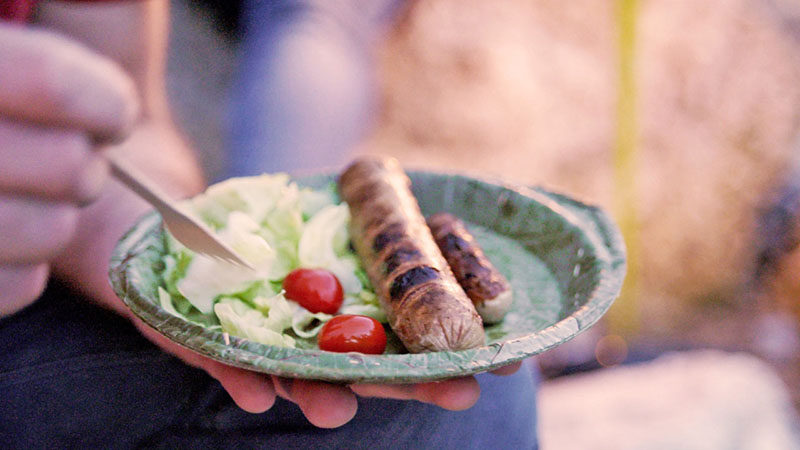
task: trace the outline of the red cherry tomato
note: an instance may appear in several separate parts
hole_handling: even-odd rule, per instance
[[[320,349],[335,352],[358,352],[368,354],[382,354],[386,348],[387,338],[383,326],[376,320],[368,316],[344,314],[334,317],[325,324],[318,335],[318,344]]]
[[[334,274],[324,269],[318,269],[298,268],[289,273],[283,282],[286,298],[293,300],[312,313],[322,312],[328,314],[335,314],[341,306],[344,298],[342,286]]]

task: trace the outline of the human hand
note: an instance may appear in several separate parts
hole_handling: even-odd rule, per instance
[[[168,340],[138,320],[134,319],[141,332],[164,349],[191,365],[202,369],[218,380],[238,406],[247,412],[260,413],[272,408],[277,395],[296,404],[312,425],[322,428],[335,428],[345,425],[355,416],[358,406],[357,396],[404,400],[414,400],[435,405],[448,410],[456,411],[468,409],[476,403],[480,395],[480,388],[475,378],[471,376],[449,379],[444,381],[413,384],[336,384],[319,381],[271,376],[226,365],[201,356]],[[522,364],[518,362],[492,371],[496,375],[504,376],[514,374]]]
[[[0,127],[0,287],[0,316],[13,313],[35,300],[46,284],[52,266],[102,305],[129,317],[150,340],[189,364],[203,369],[219,380],[244,410],[263,411],[275,400],[270,379],[251,372],[226,366],[177,346],[148,328],[130,314],[108,286],[105,273],[111,249],[121,234],[147,206],[119,186],[107,186],[108,165],[97,149],[99,144],[121,139],[131,131],[138,116],[137,92],[130,78],[110,60],[67,38],[47,32],[0,22]],[[177,165],[188,175],[168,174],[195,189],[199,184],[195,166],[183,155],[173,156],[183,146],[169,126],[137,126],[134,136],[116,150],[136,152],[138,147],[153,148],[133,157],[149,161],[167,173]],[[164,153],[162,146],[173,150]]]
[[[106,161],[94,150],[97,141],[120,138],[131,127],[137,115],[138,105],[133,83],[115,64],[78,44],[54,34],[19,26],[0,23],[0,114],[0,249],[0,316],[12,313],[35,300],[44,288],[50,269],[49,263],[69,242],[75,231],[79,208],[97,197],[108,176]]]
[[[114,148],[140,163],[144,161],[151,165],[149,173],[160,173],[174,184],[166,189],[178,193],[197,191],[202,183],[198,168],[170,123],[143,123],[139,118],[138,94],[134,82],[111,60],[66,37],[36,29],[0,22],[0,119],[0,303],[0,316],[13,313],[35,300],[45,286],[51,269],[101,305],[130,318],[151,341],[189,364],[203,369],[219,380],[243,408],[250,411],[264,410],[275,400],[270,378],[224,365],[179,347],[146,327],[127,310],[108,285],[106,273],[111,249],[119,237],[148,206],[120,186],[108,182],[108,168],[105,159],[98,151],[98,146],[130,136],[125,142]],[[149,117],[167,117],[162,112],[150,110]]]
[[[476,403],[480,395],[480,388],[475,378],[471,376],[450,379],[443,381],[412,384],[355,384],[347,386],[309,380],[281,378],[272,376],[273,384],[278,395],[297,404],[311,424],[323,428],[334,428],[344,425],[355,416],[357,409],[357,400],[356,396],[403,400],[413,400],[435,405],[448,410],[456,411],[468,409]],[[515,363],[493,371],[494,375],[511,375],[520,368],[521,363]]]
[[[357,396],[404,400],[414,400],[435,405],[448,410],[456,411],[468,409],[476,403],[480,395],[480,388],[475,378],[471,376],[449,379],[444,381],[413,384],[336,384],[319,381],[270,376],[225,365],[202,356],[170,341],[138,320],[134,319],[141,332],[147,337],[167,351],[179,357],[189,364],[202,369],[218,380],[238,406],[247,412],[260,413],[271,408],[277,395],[296,404],[312,425],[322,428],[335,428],[346,424],[355,416],[358,406]],[[514,374],[522,364],[518,362],[493,370],[493,374],[503,376]]]
[[[176,131],[168,121],[152,119],[168,117],[161,111],[148,111],[148,118],[139,118],[138,94],[133,81],[111,60],[68,38],[40,30],[0,22],[0,125],[0,291],[0,316],[13,313],[35,300],[44,288],[51,270],[102,306],[113,310],[130,319],[150,341],[189,364],[202,369],[218,380],[243,409],[254,412],[266,410],[276,397],[269,377],[227,366],[180,347],[147,327],[126,308],[107,283],[108,260],[114,245],[121,235],[149,206],[117,183],[109,183],[107,162],[97,148],[126,137],[125,141],[104,151],[120,152],[160,180],[169,180],[171,185],[162,187],[178,196],[199,191],[202,181],[198,167]]]
[[[261,412],[271,408],[277,394],[296,403],[313,425],[327,428],[341,426],[353,418],[357,408],[357,396],[418,400],[454,410],[469,408],[479,397],[479,387],[473,377],[412,385],[341,385],[305,380],[288,380],[224,365],[179,346],[152,330],[132,315],[110,289],[106,277],[108,257],[116,240],[147,206],[113,182],[90,207],[80,209],[80,236],[75,236],[75,218],[79,206],[94,199],[106,177],[103,161],[94,152],[93,142],[123,135],[137,115],[127,109],[127,97],[136,98],[127,78],[116,67],[82,47],[58,40],[55,36],[20,28],[2,27],[0,32],[0,119],[15,124],[26,124],[34,136],[44,128],[58,137],[70,131],[79,143],[75,164],[67,170],[56,170],[57,164],[32,164],[33,169],[6,171],[9,162],[17,162],[18,152],[5,145],[11,135],[0,135],[0,178],[12,180],[0,182],[0,205],[6,205],[5,197],[42,203],[41,216],[51,217],[51,208],[62,207],[68,219],[64,230],[49,234],[53,241],[47,254],[56,254],[69,241],[69,250],[60,253],[53,267],[62,276],[103,305],[129,317],[145,336],[161,348],[216,378],[237,404],[246,411]],[[164,111],[150,111],[147,127],[139,122],[123,145],[116,148],[138,160],[147,174],[160,173],[155,179],[176,183],[180,178],[189,182],[171,191],[177,195],[191,195],[199,187],[191,161],[181,149],[185,148],[167,123],[154,123],[169,115]],[[43,267],[39,280],[32,276],[26,297],[34,298],[43,285],[50,258],[31,258],[20,266]],[[81,189],[81,170],[87,171],[91,160],[102,167],[96,183]],[[19,75],[24,67],[42,65],[50,76],[29,78]],[[52,91],[42,88],[45,95],[30,102],[24,94],[36,91],[38,83],[48,85],[58,80]],[[45,188],[35,181],[54,176],[50,172],[69,175]],[[113,97],[100,93],[114,90],[122,104],[101,103]],[[6,217],[16,217],[17,212],[0,211],[0,234]],[[9,285],[21,286],[0,276],[0,290]],[[155,108],[166,101],[149,101],[147,107]],[[51,67],[50,53],[61,55]],[[142,2],[132,2],[125,7],[139,8]],[[11,264],[0,260],[0,271]],[[24,222],[45,223],[42,219],[32,219]],[[145,78],[152,85],[156,76]],[[84,20],[89,11],[80,11]],[[97,21],[97,23],[119,23],[114,21]],[[43,161],[31,155],[30,161]],[[6,255],[6,249],[0,247],[0,254]],[[11,274],[18,280],[24,279],[18,274]],[[142,98],[161,95],[155,92]],[[0,246],[11,245],[3,239]]]
[[[219,381],[237,405],[245,411],[259,414],[273,407],[276,395],[297,404],[310,423],[321,428],[335,428],[346,424],[355,416],[358,406],[357,396],[404,400],[414,400],[435,405],[451,411],[465,410],[473,406],[480,396],[480,388],[475,378],[471,376],[449,379],[444,381],[413,384],[336,384],[319,381],[271,376],[230,366],[211,360],[178,345],[159,334],[138,320],[134,319],[141,332],[163,349],[179,357],[186,363],[202,369]],[[495,370],[492,374],[504,376],[514,374],[522,364],[518,362]]]

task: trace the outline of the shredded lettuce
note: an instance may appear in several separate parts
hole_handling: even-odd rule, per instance
[[[382,323],[386,323],[388,321],[384,311],[380,305],[378,298],[372,291],[367,290],[363,290],[356,296],[346,296],[339,312],[342,314],[348,314],[363,315],[371,317]]]
[[[253,266],[252,270],[195,254],[167,234],[165,245],[167,252],[163,259],[165,269],[162,274],[164,285],[159,291],[161,305],[169,313],[204,326],[218,328],[230,334],[265,344],[292,347],[311,347],[320,329],[333,316],[321,313],[312,313],[283,296],[282,281],[291,270],[300,267],[327,269],[337,276],[346,294],[340,313],[368,315],[382,322],[386,320],[364,270],[349,244],[349,211],[346,205],[338,202],[333,184],[323,191],[300,188],[285,174],[230,179],[210,187],[206,192],[186,202],[187,209],[200,218],[216,231],[221,239],[233,248]]]
[[[280,330],[284,330],[291,326],[292,318],[295,310],[294,303],[287,300],[281,292],[272,296],[263,296],[254,298],[253,302],[255,309],[265,317],[264,326],[273,329]]]
[[[331,319],[334,316],[323,313],[312,313],[307,310],[298,304],[295,303],[296,307],[293,314],[291,326],[294,333],[298,336],[305,338],[312,338],[316,336],[327,321]]]
[[[337,203],[336,187],[334,183],[332,183],[324,190],[314,190],[306,189],[300,191],[300,197],[301,209],[304,221],[308,221],[313,215],[326,206]]]
[[[336,275],[346,293],[358,293],[364,288],[355,272],[358,266],[357,260],[352,258],[348,248],[349,236],[347,226],[349,222],[349,210],[346,204],[326,206],[315,214],[307,223],[299,242],[298,254],[300,266],[305,267],[324,268]]]
[[[269,313],[265,316],[262,312],[251,307],[240,300],[232,298],[226,298],[214,305],[214,311],[219,319],[222,326],[222,330],[230,334],[268,345],[295,347],[294,339],[289,335],[282,333],[282,323],[285,319],[279,310],[275,314]]]
[[[216,317],[201,314],[191,306],[186,299],[179,297],[174,297],[167,292],[163,287],[158,288],[160,304],[166,311],[173,315],[181,318],[189,322],[211,329],[220,329],[219,323]]]
[[[173,304],[172,299],[170,295],[166,290],[159,286],[158,290],[159,294],[159,298],[161,307],[171,314],[175,316],[182,317],[182,314],[178,313]]]
[[[193,198],[190,202],[195,212],[199,214],[211,227],[222,228],[227,224],[227,216],[233,211],[240,211],[250,216],[257,222],[263,221],[269,212],[273,209],[284,194],[297,189],[296,184],[290,183],[288,174],[266,175],[252,177],[234,178],[212,185],[202,194]]]

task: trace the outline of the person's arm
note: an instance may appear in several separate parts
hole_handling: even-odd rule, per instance
[[[46,110],[62,109],[63,118],[53,121],[37,111],[30,115],[36,127],[70,131],[82,144],[81,157],[103,162],[98,152],[113,151],[126,158],[178,199],[199,192],[204,185],[202,174],[192,153],[171,120],[164,85],[164,66],[168,21],[166,0],[94,3],[41,2],[37,12],[37,22],[28,30],[14,29],[15,34],[28,33],[33,55],[17,61],[27,62],[30,67],[17,67],[21,73],[25,68],[29,74],[50,74],[39,79],[38,90],[50,93],[55,100]],[[107,166],[95,163],[96,188],[85,197],[98,196],[90,205],[79,209],[68,244],[51,260],[53,273],[100,304],[127,317],[153,342],[192,365],[202,368],[219,380],[241,408],[254,412],[264,411],[272,405],[275,395],[271,380],[262,375],[226,366],[172,344],[137,320],[114,294],[107,279],[108,262],[115,242],[149,206],[119,184],[108,179]],[[72,58],[60,58],[62,47],[78,48]],[[63,146],[52,146],[42,151],[61,152]],[[91,199],[70,199],[73,207]],[[112,122],[99,131],[95,122]],[[36,43],[43,34],[41,30],[47,30],[45,43]],[[106,85],[114,86],[115,82],[120,86],[115,91]],[[135,110],[135,117],[129,118],[131,108]],[[36,105],[35,99],[30,99],[28,105]],[[68,166],[61,173],[71,172]],[[71,179],[82,176],[72,173]]]
[[[115,62],[133,81],[139,106],[139,113],[124,141],[102,150],[114,152],[131,161],[169,193],[177,198],[187,197],[200,191],[204,185],[203,176],[194,156],[173,123],[168,106],[165,84],[165,57],[168,26],[168,3],[163,0],[146,0],[142,1],[117,1],[98,3],[48,1],[38,4],[36,25],[70,37],[88,46],[90,50]],[[127,311],[111,290],[107,280],[107,259],[116,240],[148,206],[116,182],[109,182],[100,199],[82,211],[76,238],[54,263],[56,274],[67,280],[81,280],[75,285],[107,306],[122,313]],[[99,146],[106,146],[101,139]]]
[[[193,155],[172,123],[164,86],[164,65],[168,21],[166,0],[146,0],[97,3],[44,2],[40,4],[37,24],[84,43],[96,56],[83,55],[93,65],[103,65],[106,57],[118,65],[111,68],[94,67],[98,77],[114,79],[124,73],[128,74],[112,97],[123,106],[108,113],[100,96],[84,86],[86,95],[98,95],[98,101],[83,100],[91,117],[112,122],[109,126],[101,127],[89,120],[75,121],[73,117],[56,123],[62,130],[66,127],[82,137],[89,152],[93,144],[127,134],[127,138],[105,150],[117,152],[126,157],[176,197],[185,197],[198,192],[203,186],[202,176]],[[79,209],[73,235],[67,247],[52,260],[54,273],[101,304],[127,317],[153,342],[192,365],[202,368],[221,382],[236,403],[245,410],[259,412],[271,407],[276,393],[298,404],[311,423],[321,427],[336,427],[348,422],[355,414],[357,403],[354,392],[360,395],[417,400],[435,404],[448,409],[463,409],[472,405],[480,394],[475,378],[469,377],[439,383],[399,386],[367,385],[350,387],[313,381],[278,379],[224,365],[173,344],[149,328],[132,315],[112,291],[107,280],[108,261],[113,247],[120,236],[149,207],[117,183],[108,182],[102,190],[93,189],[100,196],[90,206]],[[132,121],[126,116],[137,102],[139,112]],[[74,199],[73,204],[87,202],[88,198]],[[132,95],[125,80],[132,81]]]

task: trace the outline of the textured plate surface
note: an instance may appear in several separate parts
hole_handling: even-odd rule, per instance
[[[109,275],[115,291],[135,314],[166,337],[201,354],[230,365],[277,375],[342,382],[415,382],[437,380],[491,370],[544,351],[567,341],[593,325],[608,309],[619,293],[625,274],[625,249],[617,228],[601,210],[558,194],[459,175],[408,171],[424,215],[443,210],[454,213],[467,222],[489,258],[509,279],[515,292],[512,308],[501,323],[487,327],[486,346],[463,351],[410,354],[363,355],[272,347],[231,336],[228,343],[221,332],[209,330],[171,315],[160,307],[158,297],[164,249],[160,217],[155,214],[146,215],[119,241],[112,258]],[[300,185],[322,188],[334,179],[329,175],[317,175],[295,179]]]

